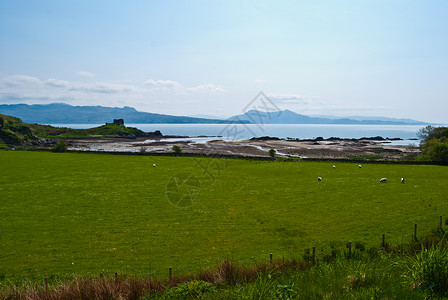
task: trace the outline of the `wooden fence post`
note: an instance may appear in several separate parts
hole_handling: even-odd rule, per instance
[[[313,246],[313,247],[312,262],[314,266],[315,264],[315,246]]]
[[[385,235],[383,232],[382,237],[382,247],[385,248]]]
[[[270,253],[270,264],[272,264],[273,260],[273,255],[274,254]]]
[[[45,291],[48,292],[48,281],[47,277],[44,278],[45,284]]]
[[[352,251],[352,243],[350,240],[348,245],[349,251],[349,258],[351,258],[352,253],[351,249]]]
[[[418,224],[414,223],[414,240],[417,241],[417,225]]]
[[[170,267],[169,270],[169,278],[171,281],[172,277],[172,267]]]
[[[115,272],[115,281],[117,284],[118,280],[118,274],[119,273]]]

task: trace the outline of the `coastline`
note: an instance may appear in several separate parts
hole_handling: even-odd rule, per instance
[[[269,157],[268,150],[275,149],[277,157],[292,158],[331,159],[344,159],[348,160],[359,159],[378,160],[405,159],[414,156],[420,149],[414,145],[393,145],[391,141],[400,141],[400,138],[367,137],[350,139],[333,137],[325,139],[320,137],[313,139],[284,139],[276,137],[261,137],[235,141],[224,141],[218,136],[176,136],[171,135],[155,138],[140,137],[131,139],[118,137],[112,137],[81,139],[66,139],[69,151],[94,152],[129,152],[145,154],[173,154],[172,146],[177,145],[182,149],[182,153],[187,155],[218,156],[259,157]]]

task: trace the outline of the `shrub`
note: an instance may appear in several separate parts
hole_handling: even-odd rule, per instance
[[[424,157],[424,158],[429,159],[434,161],[447,162],[448,162],[448,138],[444,137],[440,138],[438,138],[426,141],[423,147],[423,149],[422,153]]]
[[[269,156],[273,158],[275,158],[276,150],[274,149],[270,149],[269,152]]]
[[[4,143],[12,145],[21,145],[23,141],[23,137],[8,129],[1,129],[0,132],[0,140],[3,140],[4,142]]]
[[[170,289],[165,292],[164,296],[169,299],[200,299],[204,298],[206,293],[213,293],[216,289],[212,284],[201,280],[192,280],[179,285]]]
[[[172,149],[176,154],[180,154],[182,151],[182,149],[177,145],[173,145]]]
[[[68,146],[65,142],[66,141],[61,140],[58,144],[54,146],[54,152],[65,152],[67,150]]]

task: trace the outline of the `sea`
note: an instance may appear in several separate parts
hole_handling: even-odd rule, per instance
[[[229,141],[246,140],[255,137],[261,137],[265,136],[276,137],[285,139],[289,138],[294,139],[312,139],[320,137],[325,138],[335,137],[344,138],[351,138],[374,137],[380,136],[387,139],[402,139],[398,141],[391,141],[391,143],[399,145],[414,145],[418,144],[417,135],[417,131],[425,126],[423,125],[356,125],[312,124],[126,124],[126,126],[135,127],[146,132],[150,132],[160,130],[163,135],[169,135],[193,137],[196,142],[204,142],[217,139]],[[80,129],[96,127],[104,124],[52,124],[53,126]]]

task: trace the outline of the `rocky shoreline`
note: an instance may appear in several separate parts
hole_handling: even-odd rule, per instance
[[[314,139],[283,139],[275,137],[258,137],[241,141],[225,141],[217,137],[210,137],[160,136],[154,138],[138,137],[130,139],[122,137],[116,138],[67,139],[69,150],[76,151],[123,152],[138,152],[144,154],[168,154],[173,153],[172,146],[178,145],[184,154],[211,156],[269,157],[268,150],[275,149],[278,157],[325,159],[362,159],[375,160],[406,159],[415,157],[419,150],[416,145],[395,145],[390,142],[403,140],[398,138],[368,137],[356,139],[352,139],[332,137],[327,139],[319,137]]]

